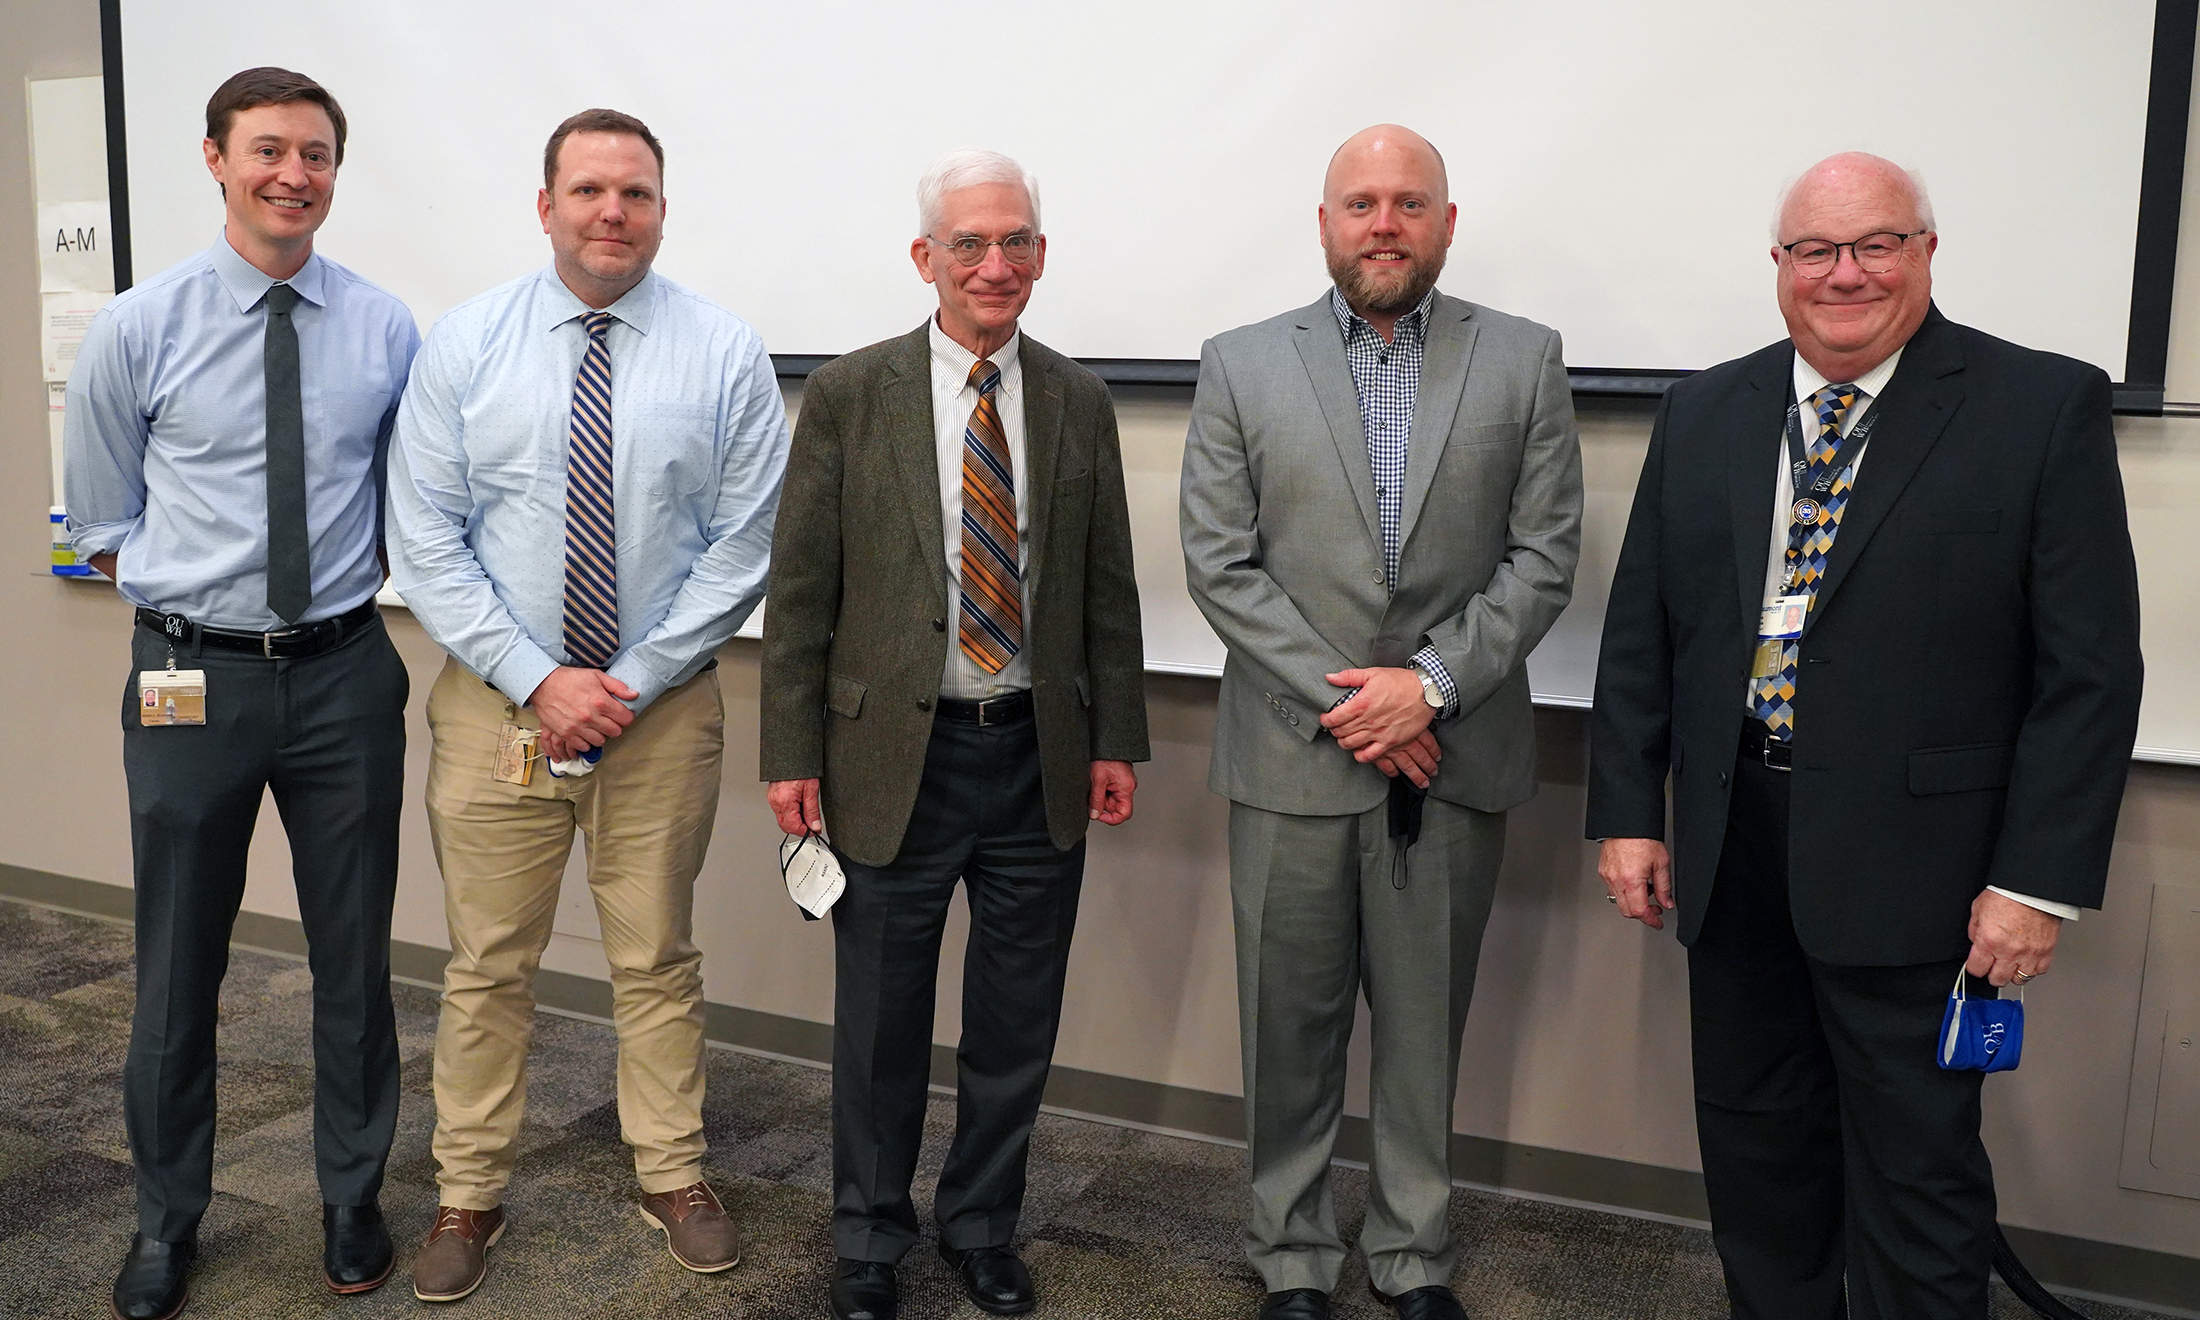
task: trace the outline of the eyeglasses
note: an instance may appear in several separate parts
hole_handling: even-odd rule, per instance
[[[958,263],[964,266],[976,266],[984,260],[988,248],[999,246],[1004,260],[1013,265],[1028,265],[1035,259],[1038,249],[1038,237],[1032,233],[1020,231],[998,240],[985,240],[970,234],[959,235],[945,242],[927,234],[927,240],[946,249]]]
[[[1906,240],[1930,231],[1920,230],[1907,233],[1879,232],[1868,234],[1850,243],[1835,243],[1820,239],[1806,239],[1779,246],[1787,253],[1797,273],[1807,278],[1822,278],[1832,273],[1838,263],[1841,248],[1849,248],[1860,269],[1869,274],[1883,274],[1893,270],[1901,260]]]

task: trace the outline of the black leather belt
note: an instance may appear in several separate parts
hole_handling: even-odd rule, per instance
[[[1761,719],[1745,716],[1742,724],[1741,747],[1744,753],[1754,758],[1761,758],[1763,764],[1769,769],[1782,772],[1792,772],[1793,741],[1789,739],[1774,737],[1769,728]]]
[[[938,716],[958,722],[983,726],[1003,724],[1028,718],[1033,710],[1029,691],[1019,691],[997,697],[981,700],[970,700],[942,697],[937,699],[936,708]]]
[[[377,604],[371,598],[345,614],[267,633],[225,629],[195,624],[186,617],[139,606],[135,613],[136,623],[175,645],[188,645],[195,639],[203,648],[257,655],[266,659],[310,657],[336,648],[377,618]]]

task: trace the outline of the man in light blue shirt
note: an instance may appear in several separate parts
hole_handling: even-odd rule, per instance
[[[114,1289],[114,1314],[132,1320],[172,1316],[184,1307],[198,1221],[211,1200],[217,1003],[253,829],[270,788],[282,813],[314,976],[315,1154],[323,1205],[325,1283],[338,1294],[368,1291],[387,1278],[394,1254],[376,1205],[399,1102],[399,1062],[388,976],[409,679],[373,604],[380,585],[378,491],[387,437],[419,338],[409,311],[392,296],[313,252],[343,154],[346,119],[325,88],[289,70],[254,68],[227,80],[208,103],[205,161],[224,194],[225,224],[210,248],[120,295],[94,320],[68,385],[64,490],[73,542],[139,609],[122,725],[134,844],[138,994],[124,1081],[126,1122],[138,1183],[138,1232]],[[204,688],[202,719],[186,694],[174,716],[161,693],[188,694],[187,679]]]
[[[538,212],[553,245],[553,265],[459,305],[433,327],[404,398],[390,462],[388,521],[394,582],[426,629],[452,656],[430,698],[429,814],[446,887],[452,946],[435,1060],[439,1212],[413,1269],[417,1297],[452,1301],[476,1289],[505,1222],[501,1206],[521,1126],[534,971],[546,946],[575,825],[589,835],[588,866],[613,980],[623,1138],[633,1147],[643,1215],[666,1232],[671,1255],[693,1271],[727,1270],[738,1261],[738,1234],[702,1175],[704,1055],[700,954],[691,940],[691,899],[717,807],[724,725],[714,655],[761,600],[789,435],[773,368],[757,335],[739,319],[649,270],[663,233],[662,148],[639,119],[595,109],[569,118],[549,140]]]

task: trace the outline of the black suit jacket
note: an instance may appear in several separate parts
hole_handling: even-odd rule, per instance
[[[1932,308],[1873,410],[1880,415],[1799,649],[1789,887],[1797,935],[1810,956],[1841,965],[1905,965],[1962,955],[1971,903],[1985,886],[2097,908],[2136,729],[2141,685],[2137,587],[2104,373],[2070,358],[2029,350],[1948,321]],[[1720,856],[1770,538],[1773,497],[1794,349],[1786,340],[1676,383],[1660,407],[1611,591],[1596,686],[1587,835],[1664,838],[1667,773],[1673,782],[1675,878],[1683,943],[1699,932]]]
[[[861,863],[883,867],[896,857],[917,797],[948,647],[955,644],[957,617],[949,605],[927,326],[846,355],[815,370],[806,383],[779,507],[764,627],[761,690],[761,777],[768,781],[820,777],[826,827],[835,846]],[[1025,335],[1019,350],[1024,373],[1026,466],[1030,529],[1024,550],[1031,600],[1025,631],[1049,831],[1057,849],[1073,847],[1087,832],[1091,761],[1148,758],[1140,613],[1116,419],[1108,387],[1093,373]]]

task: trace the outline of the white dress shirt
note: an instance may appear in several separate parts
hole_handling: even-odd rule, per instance
[[[1777,596],[1785,574],[1789,523],[1794,494],[1790,457],[1783,439],[1777,463],[1778,472],[1774,486],[1774,512],[1762,598],[1768,603]],[[1854,380],[1861,393],[1842,421],[1842,435],[1848,435],[1868,411],[1873,401],[1882,393],[1897,368],[1903,351],[1899,348],[1882,363]],[[1794,360],[1793,376],[1795,399],[1806,404],[1811,396],[1830,382],[1797,354]],[[2081,912],[2076,906],[2017,893],[1995,886],[1988,886],[1995,893],[2067,920],[2077,920]],[[1858,482],[1865,450],[1861,449],[1848,458],[1852,487]]]
[[[1023,649],[997,674],[990,674],[968,658],[955,640],[961,612],[963,436],[980,394],[967,378],[978,357],[948,337],[934,317],[930,323],[931,377],[946,564],[945,596],[950,642],[940,690],[943,696],[972,701],[1028,689],[1031,684],[1029,660]],[[1028,564],[1029,510],[1020,329],[989,359],[1002,375],[994,395],[1011,462],[1014,484],[1019,561]],[[1028,638],[1032,596],[1028,577],[1022,584],[1023,615]]]

